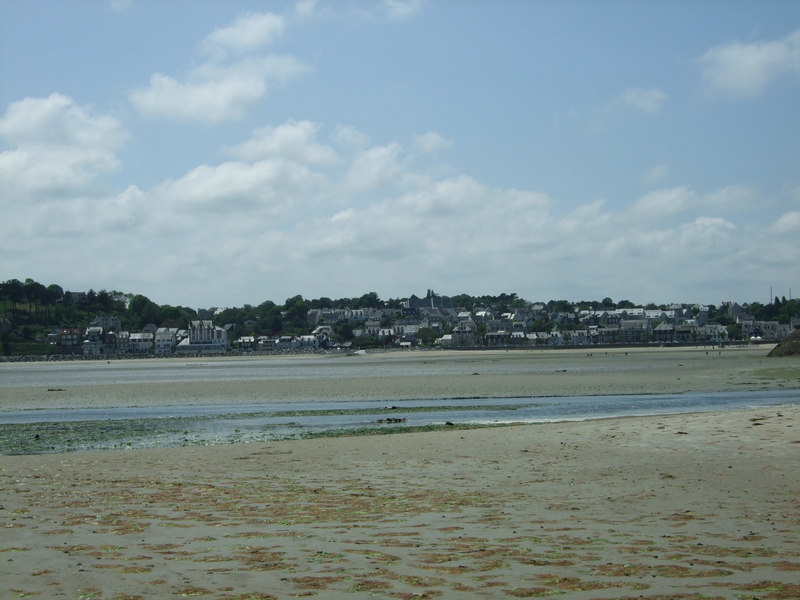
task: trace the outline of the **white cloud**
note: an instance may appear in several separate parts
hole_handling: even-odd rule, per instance
[[[787,234],[796,236],[800,231],[800,211],[790,211],[785,213],[776,221],[770,226],[770,231],[778,235],[787,235]]]
[[[355,211],[351,208],[350,208],[333,215],[330,220],[333,223],[345,221],[352,218],[355,214]]]
[[[382,0],[367,7],[357,6],[351,10],[353,15],[367,19],[384,19],[392,21],[402,21],[410,18],[418,14],[422,9],[426,0]]]
[[[670,174],[670,167],[666,164],[661,164],[646,170],[642,177],[642,182],[646,184],[652,184],[667,178]]]
[[[308,164],[325,165],[336,163],[339,159],[335,151],[331,148],[315,141],[316,134],[319,126],[309,121],[290,121],[277,127],[267,127],[255,130],[250,140],[240,145],[228,148],[229,152],[242,159],[250,161],[268,158],[279,158]]]
[[[453,141],[446,139],[438,133],[434,132],[429,132],[424,134],[414,136],[414,141],[417,148],[426,153],[434,153],[448,148],[453,145]]]
[[[151,77],[149,88],[134,90],[130,95],[130,99],[141,113],[151,116],[162,116],[180,120],[194,120],[216,122],[239,117],[249,108],[258,102],[266,93],[266,84],[261,77],[230,77],[193,83],[181,83],[173,78],[156,72]]]
[[[703,70],[703,75],[708,91],[715,94],[726,94],[741,97],[753,97],[763,92],[768,85],[780,77],[789,76],[800,77],[800,28],[782,38],[771,41],[750,43],[732,42],[713,47],[703,54],[700,60]]]
[[[130,8],[133,4],[133,0],[110,0],[109,5],[114,11],[121,12]]]
[[[328,218],[316,219],[303,228],[305,242],[299,250],[303,261],[309,264],[319,264],[320,271],[335,269],[335,264],[344,261],[355,266],[363,265],[368,273],[376,269],[390,276],[418,278],[421,272],[440,271],[450,273],[465,267],[474,269],[474,274],[485,274],[482,265],[490,255],[506,256],[506,251],[518,251],[518,244],[528,244],[532,232],[523,223],[541,224],[550,201],[543,195],[511,190],[493,190],[464,175],[431,182],[425,189],[402,192],[397,196],[371,202],[359,208],[351,207]],[[491,239],[492,252],[485,251]]]
[[[721,217],[698,217],[695,221],[681,225],[681,232],[686,238],[691,239],[693,243],[700,243],[705,246],[713,243],[714,239],[736,230],[736,226],[732,223]]]
[[[704,192],[681,186],[653,191],[618,209],[601,200],[587,200],[564,212],[558,200],[538,191],[489,187],[464,172],[437,177],[414,169],[406,151],[396,142],[341,156],[317,140],[321,127],[309,121],[290,121],[255,130],[249,139],[227,149],[237,160],[199,166],[144,191],[133,185],[119,193],[88,194],[81,188],[64,188],[59,198],[43,192],[34,203],[2,188],[3,217],[0,221],[0,255],[13,258],[16,271],[49,281],[64,282],[63,274],[92,257],[85,287],[104,287],[149,294],[156,302],[200,306],[279,300],[297,293],[341,297],[375,290],[384,297],[422,292],[429,281],[444,293],[514,291],[529,299],[596,298],[611,294],[639,301],[704,298],[710,301],[745,299],[730,293],[741,281],[761,282],[793,269],[799,256],[795,237],[800,225],[800,211],[785,212],[765,226],[750,224],[740,209],[763,204],[758,191],[738,184]],[[0,133],[18,143],[63,146],[80,153],[97,144],[113,148],[119,141],[119,125],[57,96],[11,109],[0,122]],[[51,244],[26,246],[26,253],[18,252],[22,240],[46,236]],[[37,163],[39,169],[52,169],[49,157],[40,156]],[[336,133],[355,138],[353,129],[342,127]]]
[[[669,98],[667,93],[659,89],[628,88],[619,95],[613,98],[593,114],[589,124],[589,130],[593,132],[599,132],[606,129],[610,121],[621,118],[630,113],[642,114],[648,116],[653,116],[659,113]]]
[[[334,138],[337,143],[343,147],[356,148],[362,148],[368,145],[370,140],[368,136],[354,127],[338,124],[334,131]]]
[[[231,25],[217,29],[206,37],[203,44],[212,54],[221,51],[232,51],[238,53],[251,52],[271,43],[285,31],[285,22],[281,16],[270,13],[249,13],[241,16]]]
[[[203,165],[194,169],[177,180],[162,183],[152,191],[152,197],[165,209],[171,211],[173,219],[184,220],[188,214],[205,219],[208,214],[223,214],[233,219],[230,233],[245,232],[263,226],[271,219],[282,216],[289,212],[299,203],[305,203],[306,208],[313,195],[312,189],[320,178],[303,165],[280,160],[262,160],[254,163],[229,162],[214,166]],[[221,230],[222,224],[218,223],[214,226]]]
[[[46,98],[28,98],[11,104],[0,122],[0,133],[12,143],[24,145],[33,144],[100,146],[117,145],[125,136],[118,121],[112,117],[92,114],[91,108],[77,106],[71,98],[60,94],[53,94]]]
[[[733,212],[750,208],[757,208],[764,201],[759,191],[750,186],[738,184],[718,188],[700,197],[700,205],[706,207],[727,212]]]
[[[630,210],[630,216],[640,219],[658,219],[682,214],[692,210],[723,210],[727,213],[739,211],[746,208],[756,206],[760,199],[759,193],[748,186],[738,185],[732,185],[717,189],[705,194],[699,194],[684,186],[672,188],[666,188],[650,192],[633,203]]]
[[[649,193],[637,200],[632,206],[631,211],[635,217],[644,217],[652,219],[657,219],[683,212],[692,205],[696,197],[695,193],[684,186],[657,190]]]
[[[317,13],[317,0],[299,0],[295,6],[295,13],[297,17],[302,19],[311,17]]]
[[[545,195],[532,192],[489,188],[464,175],[429,182],[428,187],[391,196],[298,223],[294,236],[302,238],[303,244],[290,244],[291,236],[264,236],[259,242],[257,253],[304,266],[301,277],[291,274],[298,269],[279,270],[282,278],[288,276],[299,290],[303,279],[320,278],[331,284],[331,295],[345,294],[362,279],[348,279],[347,274],[370,273],[371,289],[401,288],[407,294],[429,278],[453,293],[472,290],[522,288],[526,297],[537,298],[537,290],[558,288],[563,295],[578,299],[586,288],[586,297],[594,297],[603,290],[615,289],[634,299],[645,294],[667,298],[694,297],[701,284],[707,289],[709,280],[734,271],[741,245],[747,253],[760,243],[746,237],[732,221],[719,216],[701,216],[662,230],[656,226],[630,227],[624,212],[611,211],[601,200],[584,204],[562,217],[553,213],[554,202]],[[702,268],[686,268],[695,265],[702,256]]]
[[[664,252],[682,260],[685,268],[680,271],[691,279],[702,273],[704,277],[714,277],[713,271],[718,269],[722,272],[735,272],[737,247],[741,248],[742,244],[736,225],[722,217],[699,217],[693,221],[681,225],[677,229],[669,230],[663,240],[663,248]],[[702,269],[697,261],[702,261]]]
[[[420,12],[424,4],[423,0],[383,0],[380,5],[381,9],[388,18],[394,20],[401,20],[409,18]]]
[[[148,116],[159,116],[182,120],[217,122],[238,118],[267,95],[269,81],[283,81],[307,70],[307,67],[292,57],[268,56],[261,58],[248,59],[224,68],[212,63],[203,65],[194,70],[185,83],[159,73],[151,76],[149,87],[135,90],[130,93],[129,98],[139,111]]]
[[[131,90],[128,98],[142,114],[152,117],[165,117],[178,120],[217,122],[238,118],[268,95],[272,84],[285,82],[291,78],[308,71],[308,67],[296,58],[289,56],[252,54],[270,43],[284,31],[285,23],[282,17],[269,13],[257,13],[240,16],[231,26],[218,29],[207,36],[201,45],[211,56],[210,60],[199,65],[181,79],[159,73],[152,74],[148,87]],[[228,62],[229,55],[236,55]]]
[[[355,190],[361,190],[370,189],[389,184],[405,169],[398,161],[401,148],[399,144],[393,143],[386,146],[378,146],[361,153],[355,158],[347,175],[348,187]]]
[[[11,104],[0,122],[0,134],[16,147],[0,154],[0,186],[7,194],[12,191],[25,194],[38,192],[63,193],[89,184],[101,174],[116,170],[120,166],[115,151],[127,136],[118,120],[109,116],[95,114],[91,108],[76,105],[72,99],[60,94],[53,94],[46,98],[28,98]]]
[[[664,91],[657,89],[647,89],[629,88],[613,101],[613,104],[624,109],[637,111],[649,115],[659,113],[669,97]]]

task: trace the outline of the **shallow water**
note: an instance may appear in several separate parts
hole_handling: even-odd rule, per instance
[[[0,454],[129,448],[162,447],[267,441],[349,431],[366,431],[449,425],[466,426],[539,422],[560,420],[701,412],[800,404],[800,391],[785,391],[769,391],[610,396],[531,398],[501,398],[481,400],[413,400],[397,402],[390,406],[378,401],[340,402],[322,401],[318,402],[197,406],[170,406],[92,409],[0,411]]]
[[[304,401],[300,403],[256,403],[79,409],[3,411],[0,406],[0,454],[130,447],[149,447],[258,441],[351,431],[454,425],[467,426],[724,410],[800,403],[800,391],[767,391],[539,398],[447,399],[392,401],[394,407],[386,407],[386,401]],[[346,356],[213,360],[194,359],[89,361],[4,365],[0,371],[0,388],[63,388],[98,385],[177,384],[184,382],[241,381],[400,377],[488,374],[519,374],[563,372],[564,360],[548,360],[557,355],[522,354],[512,357],[478,357],[474,360],[451,360],[433,351],[408,360],[405,356]],[[569,371],[596,372],[632,371],[652,368],[653,355],[639,364],[635,356],[622,361],[620,354],[597,355],[591,360],[569,361]],[[665,360],[675,361],[676,357],[664,355]]]
[[[389,416],[403,416],[417,424],[427,424],[455,418],[464,423],[486,423],[503,416],[503,421],[531,421],[576,419],[712,411],[800,403],[800,390],[765,390],[760,391],[638,395],[469,399],[443,399],[394,401]],[[361,411],[354,423],[363,424],[388,415],[386,401],[305,401],[301,403],[291,403],[157,406],[112,408],[0,411],[0,424],[72,421],[176,418],[217,418],[269,425],[287,421],[281,413],[304,413],[291,416],[291,421],[315,425],[344,423],[345,417],[329,413],[336,412]],[[412,412],[418,408],[442,408],[435,412],[424,411]],[[304,414],[320,412],[319,416]],[[513,411],[504,407],[514,405]]]

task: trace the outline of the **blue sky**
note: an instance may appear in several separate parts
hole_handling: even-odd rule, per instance
[[[800,2],[440,2],[391,0],[368,2],[54,1],[0,2],[0,278],[31,278],[73,289],[103,288],[144,294],[159,303],[199,307],[280,301],[299,293],[308,298],[357,296],[372,290],[384,298],[422,294],[430,287],[443,294],[516,292],[527,300],[625,298],[641,303],[755,301],[800,290]]]

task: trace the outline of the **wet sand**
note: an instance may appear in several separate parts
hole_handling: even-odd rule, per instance
[[[112,599],[194,597],[225,599],[289,598],[315,595],[324,598],[529,598],[564,594],[567,598],[800,598],[800,406],[756,410],[587,421],[470,430],[187,448],[0,457],[0,560],[3,564],[0,597],[83,598]],[[535,357],[450,353],[464,363],[464,376],[451,376],[423,397],[479,396],[571,390],[653,391],[796,388],[799,360],[765,360],[766,350],[705,358],[705,351],[668,351],[653,356],[618,358],[632,363],[622,380],[579,370],[600,358],[557,353],[551,374],[518,375],[503,388],[486,360],[531,360]],[[434,381],[379,381],[384,398],[413,398]],[[344,398],[347,390],[336,382],[324,389],[284,391],[286,398],[323,393]],[[450,359],[443,353],[423,356],[366,357],[375,361]],[[370,377],[354,384],[355,393],[369,394]],[[118,397],[119,390],[107,390],[96,402]],[[181,393],[175,401],[192,402],[191,394]],[[35,405],[35,393],[20,405]],[[10,391],[2,389],[4,408]]]
[[[164,359],[187,365],[230,360],[248,361],[264,366],[265,378],[240,381],[182,381],[170,384],[145,382],[136,384],[57,386],[61,391],[49,391],[47,387],[0,387],[0,410],[55,408],[289,402],[316,400],[402,400],[411,399],[576,396],[800,388],[800,359],[768,359],[766,355],[772,347],[752,348],[668,348],[611,350],[447,351],[396,352],[353,356],[311,355],[283,357]],[[357,376],[344,378],[274,378],[269,375],[270,364],[285,360],[303,361],[310,364],[307,371],[313,373],[313,364],[357,366]],[[40,364],[18,365],[0,364],[0,379],[7,368],[42,368]],[[77,363],[74,368],[98,368],[98,362]],[[107,368],[113,369],[118,367],[113,361]]]

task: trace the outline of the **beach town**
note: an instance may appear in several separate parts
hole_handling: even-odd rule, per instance
[[[304,318],[308,330],[306,334],[284,335],[275,332],[259,335],[253,331],[263,329],[258,318],[219,324],[231,309],[218,308],[208,311],[210,318],[190,320],[185,328],[146,323],[139,331],[125,331],[118,315],[95,314],[86,328],[65,327],[53,329],[47,336],[47,341],[59,355],[162,355],[203,353],[313,351],[351,348],[367,340],[378,346],[408,349],[422,345],[455,348],[490,347],[539,347],[676,344],[718,345],[733,342],[779,342],[800,327],[800,317],[792,317],[785,322],[758,320],[737,302],[726,302],[719,306],[678,304],[661,307],[609,306],[589,309],[564,302],[559,306],[522,302],[520,306],[476,306],[469,310],[453,305],[453,299],[430,292],[422,299],[413,294],[396,308],[306,308]],[[85,293],[78,293],[73,302],[86,303]],[[340,335],[343,326],[347,335]]]

